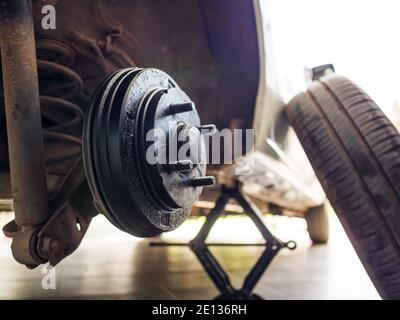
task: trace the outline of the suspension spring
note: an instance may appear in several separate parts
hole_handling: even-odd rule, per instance
[[[46,172],[49,195],[54,195],[64,180],[70,169],[74,165],[81,155],[81,131],[83,120],[83,112],[77,101],[83,98],[83,81],[79,74],[73,71],[71,67],[75,61],[76,54],[73,48],[67,44],[58,40],[52,39],[38,39],[36,44],[37,48],[37,62],[39,78],[41,111],[42,117],[45,156]]]

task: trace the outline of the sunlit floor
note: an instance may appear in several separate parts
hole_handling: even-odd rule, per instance
[[[55,268],[56,276],[55,289],[43,290],[42,285],[45,270],[41,267],[34,270],[29,270],[13,261],[10,251],[10,240],[0,235],[0,299],[67,299],[71,298],[78,299],[212,299],[219,294],[188,247],[149,247],[149,240],[136,239],[115,229],[103,216],[95,218],[80,248],[72,255]],[[332,214],[331,222],[331,239],[328,245],[312,246],[307,234],[303,220],[283,217],[267,217],[266,221],[276,235],[285,240],[297,240],[298,248],[294,251],[282,250],[266,272],[254,291],[266,299],[379,299],[378,295],[359,261],[338,221]],[[234,284],[240,286],[243,279],[262,251],[262,247],[213,247],[212,250],[229,273]],[[244,217],[221,218],[210,236],[212,242],[260,242],[261,238],[251,222]],[[188,241],[194,236],[201,225],[203,219],[190,219],[179,229],[162,237],[166,241]],[[11,217],[0,216],[0,224]]]

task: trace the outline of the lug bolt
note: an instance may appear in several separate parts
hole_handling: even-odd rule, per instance
[[[204,176],[206,177],[201,177],[193,178],[191,181],[191,185],[194,187],[200,187],[207,186],[211,186],[216,184],[216,180],[215,177],[211,176]]]
[[[185,102],[187,103],[175,104],[170,105],[170,110],[171,114],[177,114],[182,113],[189,112],[194,110],[195,104],[192,102]]]
[[[216,133],[217,129],[215,125],[213,124],[207,124],[209,125],[205,125],[198,127],[198,130],[203,134],[208,135],[212,135]]]
[[[167,168],[171,171],[181,172],[193,170],[193,162],[190,160],[179,160],[181,161],[174,162],[167,164]]]

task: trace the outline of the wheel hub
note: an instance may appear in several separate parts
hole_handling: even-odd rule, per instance
[[[86,116],[84,128],[84,153],[85,169],[96,206],[111,222],[121,229],[136,236],[147,237],[175,229],[185,220],[201,192],[203,186],[215,184],[215,178],[206,176],[206,162],[201,134],[202,129],[199,117],[194,104],[170,76],[159,70],[131,68],[121,70],[113,74],[100,85],[93,98]]]

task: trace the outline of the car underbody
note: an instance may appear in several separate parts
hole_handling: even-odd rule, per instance
[[[79,247],[93,217],[100,213],[122,231],[138,237],[152,237],[179,227],[190,214],[207,214],[206,222],[197,237],[189,244],[225,298],[259,298],[250,293],[279,249],[295,249],[296,243],[282,241],[272,235],[261,219],[263,213],[282,214],[306,218],[310,237],[314,243],[325,243],[329,237],[325,207],[326,193],[371,277],[383,297],[399,297],[397,268],[390,271],[397,279],[395,285],[385,282],[385,272],[370,259],[369,237],[371,229],[385,240],[376,245],[397,253],[396,231],[387,227],[398,223],[392,212],[398,203],[395,175],[398,134],[365,93],[351,82],[335,74],[331,64],[315,68],[312,86],[289,102],[282,99],[269,80],[274,74],[268,62],[268,36],[258,0],[143,0],[127,1],[8,0],[1,3],[0,40],[3,84],[0,106],[0,209],[14,210],[16,218],[2,229],[12,240],[11,250],[16,261],[32,269],[47,262],[55,266]],[[205,239],[216,220],[223,214],[236,211],[248,214],[266,241],[265,251],[247,278],[243,289],[235,291],[205,244]],[[252,130],[256,133],[250,149],[241,138],[239,146],[229,142],[217,150],[223,160],[230,149],[240,149],[241,164],[229,162],[207,163],[201,151],[198,159],[190,152],[176,159],[164,152],[174,142],[178,146],[203,147],[203,138],[227,129],[231,132]],[[354,217],[366,203],[371,203],[370,213],[377,222],[364,231],[365,221]],[[45,5],[56,9],[56,29],[42,27]],[[359,183],[362,191],[354,202],[365,200],[359,206],[350,204],[348,188]],[[385,150],[370,133],[377,132],[392,140]],[[157,138],[149,145],[147,137],[156,130],[170,138],[165,143]],[[162,154],[168,160],[164,163],[150,163],[147,152],[151,146],[158,161]],[[248,160],[252,170],[244,174]],[[374,128],[376,119],[385,123]],[[359,116],[364,109],[370,116]]]

